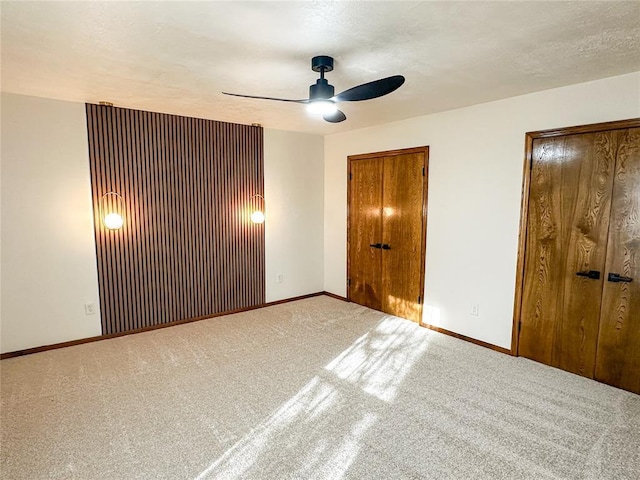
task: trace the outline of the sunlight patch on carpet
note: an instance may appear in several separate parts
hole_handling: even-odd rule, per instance
[[[322,373],[316,376],[258,427],[238,442],[197,477],[197,480],[218,478],[232,480],[258,476],[266,467],[273,475],[274,469],[285,478],[346,478],[348,470],[363,447],[362,439],[378,419],[378,414],[353,405],[366,405],[362,397],[372,397],[384,402],[392,402],[408,372],[425,351],[428,344],[418,325],[387,315],[372,329],[356,341],[327,365]],[[278,465],[287,466],[282,472],[278,472]]]
[[[326,369],[344,380],[354,383],[365,392],[382,400],[389,402],[393,400],[406,375],[412,368],[415,362],[425,353],[428,344],[420,333],[419,327],[412,323],[392,317],[386,315],[376,327],[361,337],[350,347],[327,365]]]

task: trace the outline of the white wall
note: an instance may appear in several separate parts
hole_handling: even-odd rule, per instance
[[[0,349],[5,352],[93,336],[101,334],[99,313],[86,317],[84,309],[85,302],[98,302],[98,291],[91,201],[90,178],[84,105],[30,97],[2,94],[1,101],[1,234],[1,278]]]
[[[265,226],[266,240],[266,301],[273,301],[323,290],[323,205],[324,185],[323,181],[324,149],[323,137],[319,136],[268,129],[264,130],[264,140],[266,220]],[[281,284],[275,280],[280,273],[284,277]]]
[[[510,348],[523,166],[525,132],[631,118],[640,116],[640,72],[551,90],[389,124],[325,137],[325,205],[324,256],[325,290],[340,295],[346,295],[346,176],[348,155],[426,145],[430,146],[428,214],[424,322],[506,348]],[[479,304],[479,316],[470,316],[471,304]]]

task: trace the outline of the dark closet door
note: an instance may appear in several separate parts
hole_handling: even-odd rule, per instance
[[[603,293],[595,377],[598,380],[640,394],[640,127],[617,132],[616,142],[611,145],[617,152],[607,255],[606,274]]]
[[[427,195],[426,168],[428,160],[428,148],[420,148],[353,156],[349,157],[349,170],[350,174],[348,199],[349,203],[348,238],[348,298],[352,301],[397,316],[417,322],[421,322],[422,310],[422,293],[424,289],[424,273],[426,230],[426,201]]]
[[[592,378],[594,373],[602,288],[604,280],[604,271],[615,153],[611,146],[613,132],[604,132],[535,139],[533,145],[522,309],[519,354],[537,361]]]

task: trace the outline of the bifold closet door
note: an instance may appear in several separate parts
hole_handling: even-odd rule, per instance
[[[382,242],[385,247],[382,251],[382,290],[384,294],[382,301],[382,311],[417,322],[421,320],[421,298],[422,293],[420,281],[422,262],[423,192],[425,159],[424,153],[417,154],[397,155],[384,158],[383,175]]]
[[[615,159],[615,132],[594,133],[534,139],[532,147],[532,155],[523,293],[519,339],[519,355],[578,374],[592,378],[594,373],[606,255],[607,240]]]
[[[640,394],[640,127],[619,131],[616,141],[611,147],[617,151],[607,254],[606,275],[602,298],[602,310],[598,343],[595,378],[604,382]]]
[[[349,259],[350,279],[349,292],[351,301],[378,310],[383,309],[381,258],[382,219],[381,214],[383,178],[383,163],[379,157],[352,162],[350,172],[350,207],[349,224],[350,238],[348,255]]]
[[[570,128],[577,133],[560,134],[556,131],[536,132],[531,145],[531,160],[518,349],[519,355],[640,394],[640,129],[637,120]]]
[[[348,300],[390,314],[420,323],[422,314],[422,293],[424,289],[424,272],[426,232],[426,203],[428,147],[418,148],[368,154],[349,157],[348,287]]]

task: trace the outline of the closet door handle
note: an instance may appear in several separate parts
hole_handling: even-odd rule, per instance
[[[383,244],[382,243],[381,248],[385,250],[389,250],[392,248],[387,244]]]
[[[370,244],[370,247],[377,248],[379,249],[383,246],[379,243],[375,243],[377,244]]]
[[[581,271],[576,273],[576,275],[590,278],[591,279],[599,279],[600,277],[600,272],[598,271],[591,270],[589,271]]]
[[[609,273],[608,277],[608,281],[611,282],[617,283],[622,282],[628,283],[633,281],[633,278],[629,277],[621,276],[620,274],[614,273]]]

